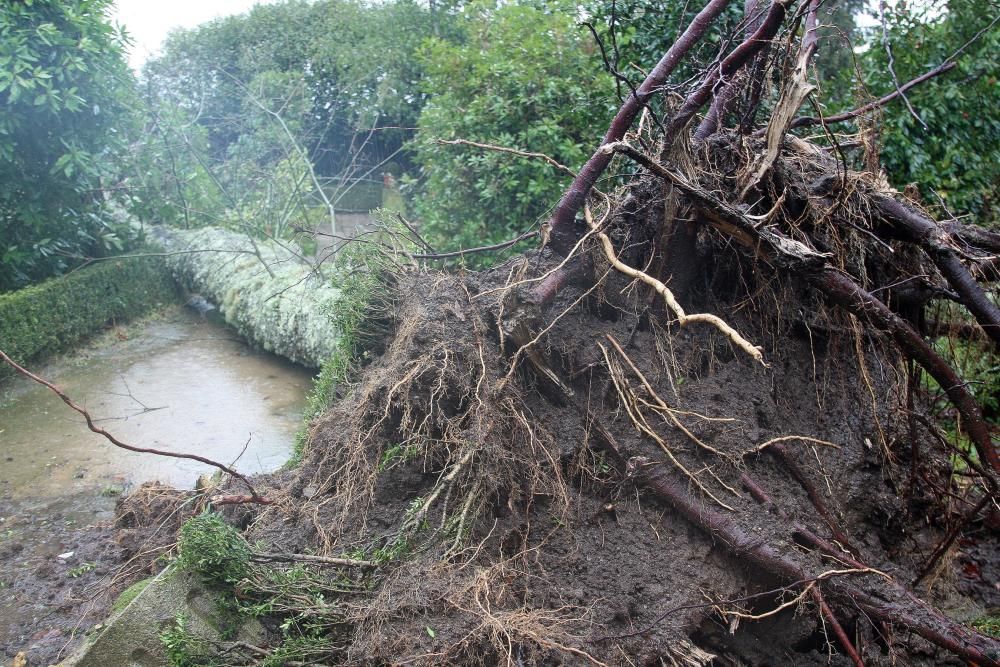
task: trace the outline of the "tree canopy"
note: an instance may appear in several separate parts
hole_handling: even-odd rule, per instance
[[[122,148],[123,123],[127,123],[127,97],[132,90],[132,79],[124,58],[125,36],[111,25],[108,15],[112,0],[16,0],[0,4],[0,241],[0,290],[9,289],[65,269],[71,261],[66,256],[78,252],[95,253],[113,249],[120,244],[123,229],[101,210],[104,186],[112,184],[116,166],[111,158]]]

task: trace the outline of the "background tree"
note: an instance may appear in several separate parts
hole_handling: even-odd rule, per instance
[[[74,253],[99,254],[121,248],[129,233],[104,207],[104,187],[116,180],[115,156],[121,151],[124,126],[129,122],[126,99],[132,80],[123,55],[124,35],[110,24],[109,13],[112,0],[14,0],[0,4],[0,292],[66,270]]]
[[[1000,103],[1000,27],[981,3],[964,0],[924,3],[899,3],[887,10],[888,37],[898,80],[903,83],[945,62],[968,43],[964,52],[957,58],[958,68],[928,85],[918,87],[906,95],[917,117],[898,101],[884,111],[878,130],[883,143],[882,164],[898,188],[914,182],[927,204],[946,206],[953,214],[972,213],[980,224],[997,225],[1000,203],[996,194],[1000,188],[1000,117],[995,112]],[[872,30],[864,57],[865,85],[876,96],[894,89],[880,26]]]
[[[420,117],[418,134],[414,147],[420,180],[415,189],[415,208],[432,243],[446,248],[473,247],[508,238],[536,224],[568,180],[545,162],[528,160],[501,153],[437,144],[438,140],[464,139],[546,154],[571,169],[580,166],[612,114],[612,79],[605,73],[587,31],[576,23],[570,7],[560,4],[495,6],[487,2],[467,5],[460,20],[461,40],[429,39],[419,54],[425,70],[421,89],[428,98]]]

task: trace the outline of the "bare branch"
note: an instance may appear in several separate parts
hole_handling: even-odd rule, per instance
[[[543,153],[524,151],[517,149],[491,144],[483,143],[461,139],[449,140],[437,139],[435,143],[441,145],[449,145],[468,146],[496,152],[506,153],[522,157],[540,159],[546,162],[555,168],[575,178],[578,175],[573,170],[557,161],[551,157]]]
[[[695,17],[685,31],[673,44],[646,78],[635,93],[629,96],[620,108],[602,141],[602,145],[619,141],[624,138],[632,123],[648,100],[666,80],[687,52],[699,41],[710,25],[728,5],[731,0],[711,0]],[[573,231],[575,217],[598,179],[611,162],[612,154],[597,150],[579,172],[570,186],[564,193],[550,219],[552,234],[552,247],[559,253],[565,255],[575,242]]]
[[[104,429],[96,425],[88,411],[74,402],[61,390],[53,384],[19,365],[8,356],[4,351],[0,350],[0,359],[21,375],[33,381],[46,387],[54,393],[69,407],[84,417],[89,430],[104,437],[115,446],[129,451],[152,454],[160,456],[192,460],[214,467],[226,473],[239,480],[246,486],[251,494],[241,502],[250,502],[258,504],[270,504],[274,501],[259,495],[247,477],[226,465],[199,455],[173,452],[150,448],[145,448],[127,444],[121,441]]]

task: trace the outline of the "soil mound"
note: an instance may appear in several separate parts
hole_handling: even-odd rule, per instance
[[[996,660],[998,643],[962,625],[996,603],[996,592],[981,585],[983,562],[964,583],[953,574],[948,541],[953,496],[975,504],[974,487],[954,478],[955,454],[924,415],[930,409],[888,326],[845,309],[807,271],[832,264],[902,304],[907,276],[930,276],[924,290],[940,289],[933,266],[910,247],[878,239],[870,212],[887,194],[883,185],[862,174],[843,173],[809,145],[794,145],[762,188],[768,219],[750,218],[708,193],[733,191],[737,173],[750,163],[728,134],[706,145],[699,181],[656,175],[655,163],[602,210],[567,261],[547,250],[516,258],[486,272],[460,275],[415,271],[397,276],[387,334],[354,385],[315,423],[301,468],[270,478],[268,495],[280,500],[264,510],[235,509],[251,540],[271,550],[352,556],[369,568],[352,576],[365,584],[336,602],[337,646],[324,658],[330,662],[508,664],[837,664],[844,663],[962,664],[958,657]],[[735,220],[764,235],[781,228],[781,239],[756,237],[749,252],[719,231]],[[665,284],[683,296],[688,312],[715,313],[720,319],[671,311]],[[996,538],[979,536],[981,550],[989,552]],[[911,594],[915,580],[932,604]]]

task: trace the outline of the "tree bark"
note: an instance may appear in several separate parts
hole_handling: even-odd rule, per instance
[[[673,44],[635,92],[626,99],[610,125],[601,145],[612,143],[622,139],[636,117],[648,100],[666,80],[689,50],[699,41],[710,25],[727,6],[731,0],[710,0],[695,17],[685,31]],[[565,255],[578,237],[574,233],[575,217],[582,207],[590,191],[614,156],[598,149],[580,171],[560,200],[550,220],[552,234],[550,244],[557,253]]]
[[[966,306],[993,341],[1000,346],[1000,309],[992,302],[960,260],[958,254],[949,242],[948,234],[934,221],[888,196],[881,195],[874,198],[879,211],[887,225],[889,233],[908,242],[917,244],[925,250],[949,284],[961,296],[961,303]]]

